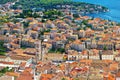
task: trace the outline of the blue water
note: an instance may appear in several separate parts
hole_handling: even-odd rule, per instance
[[[76,1],[85,2],[95,4],[101,5],[106,7],[109,8],[110,11],[105,13],[93,14],[89,14],[89,16],[95,17],[99,17],[105,19],[114,21],[119,22],[120,22],[120,0],[73,0]]]

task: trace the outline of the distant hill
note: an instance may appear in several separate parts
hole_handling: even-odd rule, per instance
[[[13,2],[17,0],[0,0],[0,4],[4,4],[8,2]]]
[[[33,9],[31,10],[38,11],[43,10],[58,9],[65,9],[67,7],[65,6],[62,5],[69,5],[67,8],[70,8],[71,10],[70,6],[73,8],[71,9],[73,9],[79,12],[84,12],[84,14],[93,13],[104,12],[108,11],[108,8],[107,8],[103,6],[93,4],[81,2],[74,2],[74,0],[18,0],[20,1],[16,2],[16,4],[12,6],[13,9],[22,8],[20,9],[26,10]]]
[[[22,6],[23,9],[28,9],[35,8],[46,7],[50,8],[48,7],[55,4],[61,4],[69,2],[72,2],[72,0],[18,0],[20,1],[16,3],[12,8],[14,8],[14,9],[18,7],[18,6]]]

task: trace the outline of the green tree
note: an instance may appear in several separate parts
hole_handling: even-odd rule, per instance
[[[10,18],[7,14],[6,16],[0,16],[0,24],[4,24],[5,23],[10,22]]]
[[[29,22],[23,22],[23,27],[26,28],[29,26]]]
[[[4,4],[8,2],[13,2],[17,0],[0,0],[0,4]]]
[[[75,18],[79,18],[80,17],[79,14],[73,14],[74,19]]]
[[[4,45],[4,42],[2,41],[0,41],[0,55],[5,55],[6,49],[3,45]]]
[[[62,78],[61,80],[68,80],[66,78]]]
[[[79,80],[79,78],[75,78],[74,80]]]
[[[88,20],[84,20],[81,22],[85,25],[88,25]]]
[[[41,21],[42,22],[44,22],[42,23],[46,22],[43,18]]]
[[[107,50],[107,46],[105,44],[103,49],[106,50]]]

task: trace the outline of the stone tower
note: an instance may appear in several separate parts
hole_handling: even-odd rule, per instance
[[[41,46],[41,40],[36,40],[35,45],[36,51],[37,49],[36,57],[36,61],[38,61],[42,59],[42,55]]]

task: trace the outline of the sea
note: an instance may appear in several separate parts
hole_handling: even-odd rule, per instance
[[[117,22],[119,22],[120,24],[120,0],[73,0],[78,2],[80,2],[78,1],[83,2],[95,4],[101,5],[106,7],[109,8],[110,11],[105,13],[91,14],[86,14],[89,16],[94,17],[98,17],[104,19],[111,20]]]

